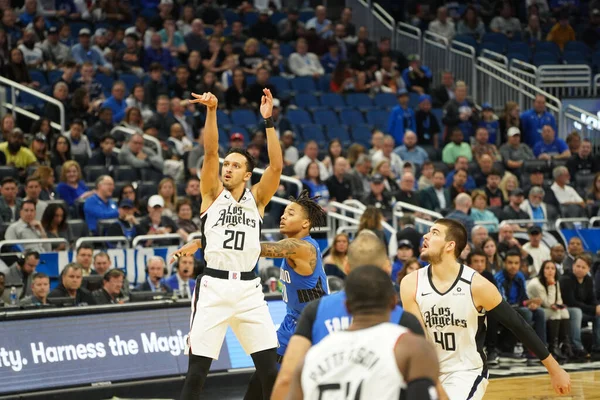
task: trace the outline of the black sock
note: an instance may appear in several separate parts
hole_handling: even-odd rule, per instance
[[[271,395],[272,390],[278,372],[277,367],[277,357],[276,348],[266,350],[254,353],[251,356],[255,365],[256,371],[251,378],[244,400],[269,400]]]
[[[190,354],[189,357],[189,363],[188,370],[181,395],[180,400],[197,400],[199,399],[209,371],[212,362],[212,358],[201,356],[197,356]]]

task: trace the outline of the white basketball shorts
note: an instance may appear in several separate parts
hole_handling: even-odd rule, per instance
[[[440,381],[444,390],[450,400],[483,400],[488,383],[487,377],[482,375],[480,371],[459,371],[440,375]]]

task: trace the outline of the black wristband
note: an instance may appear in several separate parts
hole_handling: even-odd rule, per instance
[[[264,123],[266,128],[274,128],[274,125],[272,117],[269,117],[264,119]]]

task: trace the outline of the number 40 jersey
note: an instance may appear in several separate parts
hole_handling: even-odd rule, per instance
[[[440,364],[440,374],[447,374],[458,371],[477,370],[483,371],[486,367],[483,347],[486,331],[484,311],[480,312],[475,307],[471,291],[471,282],[476,271],[466,266],[461,265],[457,278],[445,293],[441,293],[433,286],[431,265],[418,270],[416,301],[420,309],[427,334],[434,343]]]
[[[207,267],[220,270],[246,272],[253,270],[259,258],[261,250],[260,241],[260,233],[262,220],[253,195],[247,188],[240,199],[234,199],[232,195],[227,189],[223,188],[221,192],[210,206],[201,216],[202,228],[202,244]]]

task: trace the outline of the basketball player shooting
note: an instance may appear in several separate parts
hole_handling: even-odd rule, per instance
[[[351,272],[346,279],[346,309],[352,316],[352,322],[347,330],[335,332],[310,349],[294,374],[291,389],[286,399],[294,400],[349,399],[365,399],[390,400],[402,399],[413,400],[434,400],[438,398],[434,383],[437,379],[439,367],[435,351],[432,345],[424,338],[411,333],[408,329],[390,321],[392,310],[396,308],[397,297],[388,273],[375,266],[362,266]]]
[[[189,337],[189,366],[181,397],[184,400],[195,400],[199,398],[213,359],[218,358],[228,325],[230,326],[244,349],[252,357],[262,389],[258,397],[269,399],[277,372],[276,361],[277,339],[275,329],[262,290],[260,279],[253,271],[261,251],[260,230],[265,208],[278,188],[283,165],[282,151],[272,121],[273,96],[268,89],[264,89],[260,109],[265,122],[270,163],[259,182],[248,190],[246,186],[251,177],[255,162],[250,154],[243,148],[232,148],[225,158],[219,178],[218,132],[216,114],[218,100],[212,93],[197,94],[193,93],[191,103],[199,103],[207,107],[204,135],[205,156],[201,172],[201,223],[202,236],[201,243],[190,242],[176,252],[174,258],[184,254],[193,254],[202,246],[207,267],[197,281],[192,301],[191,327]]]
[[[474,270],[457,262],[458,257],[467,244],[467,233],[465,227],[459,222],[449,219],[438,219],[424,237],[421,258],[431,264],[406,276],[401,284],[401,297],[404,308],[418,317],[436,348],[440,365],[440,381],[449,398],[453,400],[469,399],[478,400],[483,398],[488,381],[488,374],[483,347],[485,336],[485,316],[486,312],[512,331],[519,340],[539,358],[550,374],[551,383],[556,393],[561,395],[570,393],[571,388],[570,377],[559,365],[533,330],[517,312],[503,299],[495,286]]]

